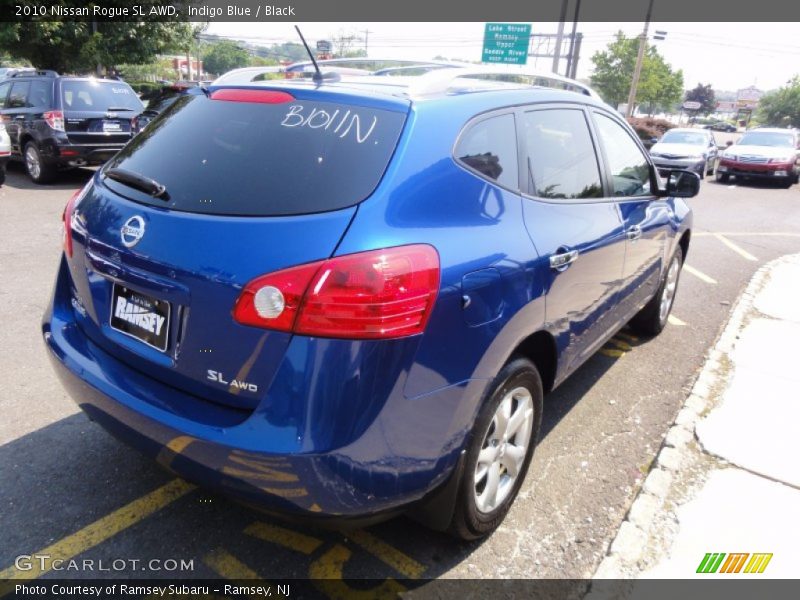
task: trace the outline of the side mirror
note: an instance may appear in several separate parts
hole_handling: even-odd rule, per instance
[[[650,140],[651,144],[654,144],[658,142],[658,138],[656,137],[652,137]]]
[[[685,198],[695,197],[699,193],[700,185],[700,179],[698,175],[692,171],[682,170],[671,170],[668,176],[665,190],[661,193],[666,196]]]
[[[733,145],[733,141],[732,140],[728,140],[726,143],[726,147],[729,147]]]

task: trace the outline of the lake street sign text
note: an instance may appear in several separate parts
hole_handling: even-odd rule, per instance
[[[482,62],[487,63],[526,64],[527,60],[531,28],[531,24],[487,23],[485,27],[485,32],[482,56]]]

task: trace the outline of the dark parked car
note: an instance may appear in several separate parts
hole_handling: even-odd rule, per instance
[[[296,79],[216,88],[179,98],[73,196],[64,212],[64,247],[42,333],[55,369],[72,396],[93,419],[187,479],[272,510],[331,523],[373,521],[410,510],[422,521],[466,540],[484,536],[500,525],[522,484],[539,437],[544,394],[557,387],[627,322],[645,335],[656,335],[666,326],[690,240],[691,211],[682,198],[697,194],[700,179],[693,172],[672,171],[664,184],[633,129],[612,109],[575,81],[582,93],[479,79],[488,68],[436,70],[416,78],[362,77],[336,82]],[[669,384],[668,372],[647,372]]]
[[[51,71],[39,71],[33,74],[22,73],[0,82],[0,112],[11,139],[12,157],[23,160],[30,178],[37,183],[45,183],[52,180],[60,169],[101,164],[110,158],[130,140],[133,134],[132,121],[143,110],[143,105],[128,84],[122,81],[60,75]]]
[[[184,82],[176,82],[178,83],[168,85],[148,94],[141,96],[141,99],[146,106],[144,110],[134,119],[133,128],[136,133],[141,131],[156,117],[163,112],[179,98],[183,95],[191,93],[204,93],[199,86],[184,85]]]
[[[650,153],[656,166],[662,174],[666,176],[668,171],[674,169],[686,169],[696,172],[702,180],[705,174],[712,174],[718,152],[717,146],[712,134],[708,130],[689,128],[676,128],[668,131],[650,148]]]
[[[718,121],[710,124],[705,125],[704,128],[715,131],[728,132],[736,132],[737,128],[736,126],[727,122],[722,121]]]

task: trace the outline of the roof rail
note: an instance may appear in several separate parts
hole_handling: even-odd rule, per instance
[[[599,95],[590,87],[575,80],[553,73],[526,68],[519,68],[490,65],[476,66],[470,66],[436,69],[419,76],[409,87],[409,96],[426,96],[445,92],[451,88],[456,79],[465,77],[472,78],[480,78],[504,76],[532,79],[530,85],[572,90],[602,101]]]
[[[22,70],[11,74],[9,78],[28,76],[55,77],[59,77],[59,73],[53,70]]]

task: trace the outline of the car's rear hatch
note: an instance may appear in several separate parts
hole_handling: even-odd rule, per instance
[[[381,106],[357,98],[326,97],[324,101],[308,91],[296,97],[264,96],[262,101],[211,98],[204,94],[183,96],[147,127],[96,176],[93,186],[72,212],[73,255],[68,261],[74,286],[73,304],[80,327],[100,347],[156,379],[209,400],[246,409],[253,409],[265,394],[288,346],[292,334],[240,325],[231,314],[244,284],[260,275],[331,256],[354,215],[357,204],[375,190],[389,162],[405,122],[407,106],[393,101]],[[162,184],[167,191],[157,198],[118,173],[140,175]],[[317,123],[339,112],[327,130]]]
[[[121,81],[86,79],[63,79],[60,88],[62,109],[64,114],[65,128],[69,141],[74,144],[91,146],[110,145],[121,146],[132,138],[132,121],[144,108],[141,102],[128,84]]]

